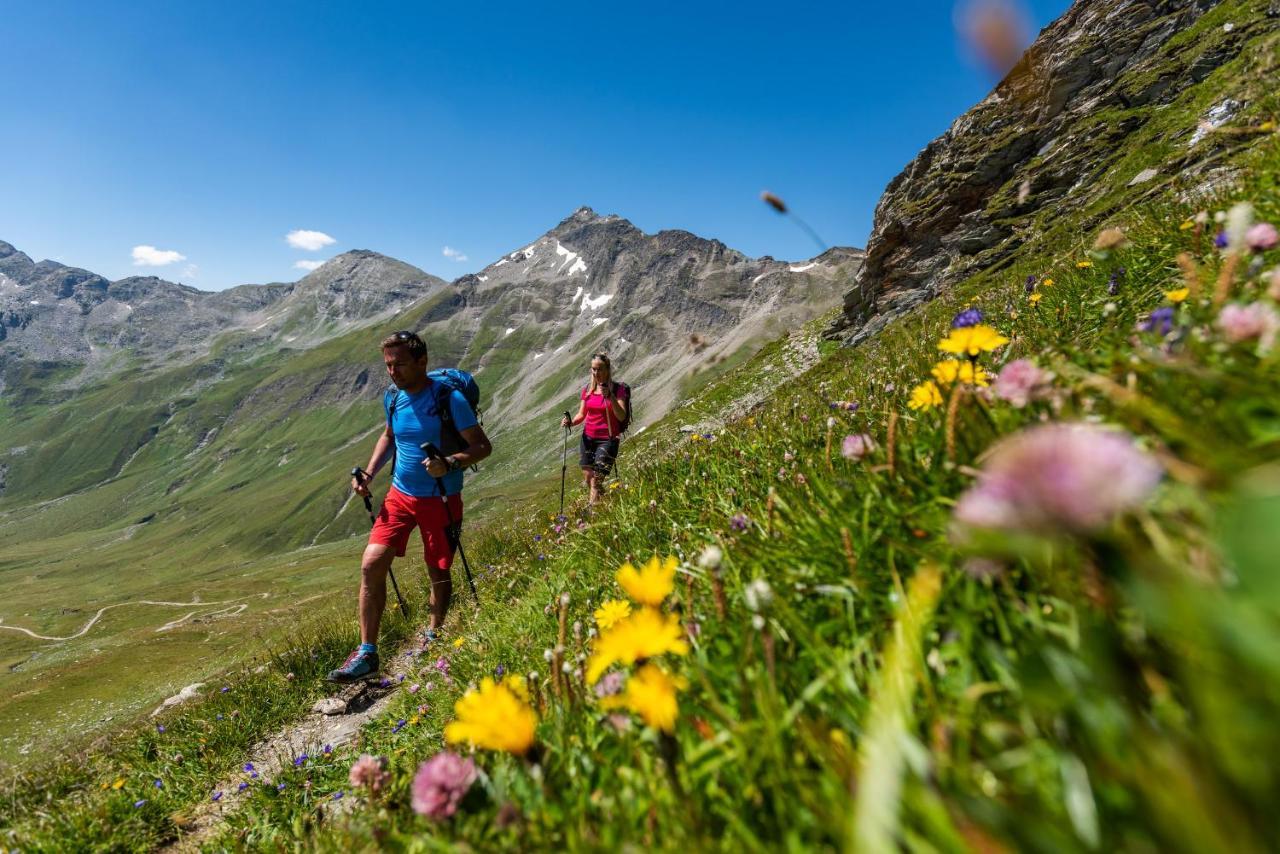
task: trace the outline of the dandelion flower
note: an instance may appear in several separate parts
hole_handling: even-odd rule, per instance
[[[942,361],[936,364],[930,372],[939,386],[949,385],[958,380],[963,384],[970,385],[985,386],[989,385],[989,377],[983,368],[970,362],[951,359]]]
[[[1044,287],[1052,287],[1054,284],[1054,280],[1051,278],[1046,278],[1040,283]]]
[[[992,351],[1008,343],[1008,339],[988,325],[981,324],[954,330],[938,344],[938,349],[946,352],[973,357],[984,351]]]
[[[1075,266],[1079,269],[1085,269],[1093,267],[1093,262],[1088,260],[1077,261]]]
[[[124,778],[119,778],[110,785],[113,790],[119,790],[124,786],[126,782]]]
[[[687,682],[679,677],[674,677],[652,663],[643,666],[629,679],[622,695],[606,700],[606,706],[624,706],[638,715],[649,726],[669,733],[673,731],[678,712],[677,692],[687,686]]]
[[[1043,295],[1037,292],[1032,294],[1028,298],[1028,302],[1033,306],[1037,305],[1041,300]]]
[[[485,677],[478,688],[469,691],[455,703],[456,719],[445,726],[444,733],[446,741],[452,744],[467,743],[475,747],[524,755],[534,743],[537,715],[506,683],[495,683],[493,679]]]
[[[1189,287],[1184,287],[1165,292],[1164,295],[1170,302],[1177,304],[1186,300],[1190,293]]]
[[[474,761],[448,751],[442,751],[420,765],[412,783],[412,808],[417,813],[438,821],[446,819],[455,814],[459,805],[479,775]]]
[[[586,667],[586,681],[594,685],[606,669],[615,663],[630,664],[667,653],[686,655],[689,647],[676,615],[663,613],[654,608],[646,607],[621,620],[596,639]]]
[[[623,564],[615,578],[632,599],[641,604],[658,607],[672,591],[678,559],[671,555],[661,561],[654,555],[639,572],[630,562]]]
[[[631,612],[631,604],[625,600],[608,600],[593,612],[598,626],[602,630],[607,630],[621,620],[627,617]]]
[[[942,398],[937,385],[932,381],[925,381],[917,386],[912,390],[908,406],[914,410],[926,410],[942,404]]]
[[[1035,427],[1005,439],[994,446],[976,484],[959,499],[954,516],[963,525],[978,528],[1048,534],[1062,532],[1089,533],[1103,528],[1121,513],[1140,506],[1153,491],[1163,472],[1157,460],[1137,448],[1129,435],[1090,424],[1054,424]]]

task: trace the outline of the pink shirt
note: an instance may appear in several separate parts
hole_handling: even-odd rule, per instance
[[[600,393],[588,394],[585,388],[582,393],[582,399],[585,404],[584,434],[590,439],[608,439],[618,435],[617,427],[619,422],[614,413],[606,411],[608,405],[604,397]],[[626,389],[615,384],[613,388],[618,401],[624,401],[628,399]]]

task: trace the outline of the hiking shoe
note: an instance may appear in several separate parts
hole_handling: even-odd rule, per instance
[[[422,637],[421,649],[424,650],[432,643],[438,639],[438,630],[428,629],[423,630],[421,637]]]
[[[341,667],[330,672],[327,677],[328,681],[340,683],[350,683],[375,674],[379,666],[379,660],[376,652],[361,652],[358,648],[349,656]]]

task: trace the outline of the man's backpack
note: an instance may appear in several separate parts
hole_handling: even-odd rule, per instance
[[[454,391],[460,392],[474,411],[479,422],[483,426],[480,405],[480,389],[473,375],[466,371],[456,368],[443,368],[429,371],[427,376],[433,383],[435,412],[442,422],[441,451],[445,456],[464,451],[469,445],[454,424],[449,399],[450,394]],[[384,393],[384,408],[387,413],[387,421],[389,425],[394,414],[399,389],[392,383]]]
[[[632,398],[633,393],[631,387],[625,382],[611,381],[615,396],[619,396],[617,391],[625,390],[627,398],[623,401],[626,412],[625,416],[617,426],[617,432],[619,436],[627,430],[633,419]],[[584,401],[588,395],[588,386],[583,386],[580,396]],[[607,420],[612,424],[612,418],[610,414],[606,413]]]

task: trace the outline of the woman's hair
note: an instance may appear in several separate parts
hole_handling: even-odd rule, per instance
[[[382,349],[397,347],[403,347],[407,348],[412,358],[416,360],[427,357],[428,352],[426,343],[416,333],[409,331],[399,331],[385,338],[381,344]]]
[[[612,370],[611,360],[607,354],[603,352],[597,352],[592,355],[591,360],[593,362],[597,360],[602,361],[607,371],[611,374]]]

